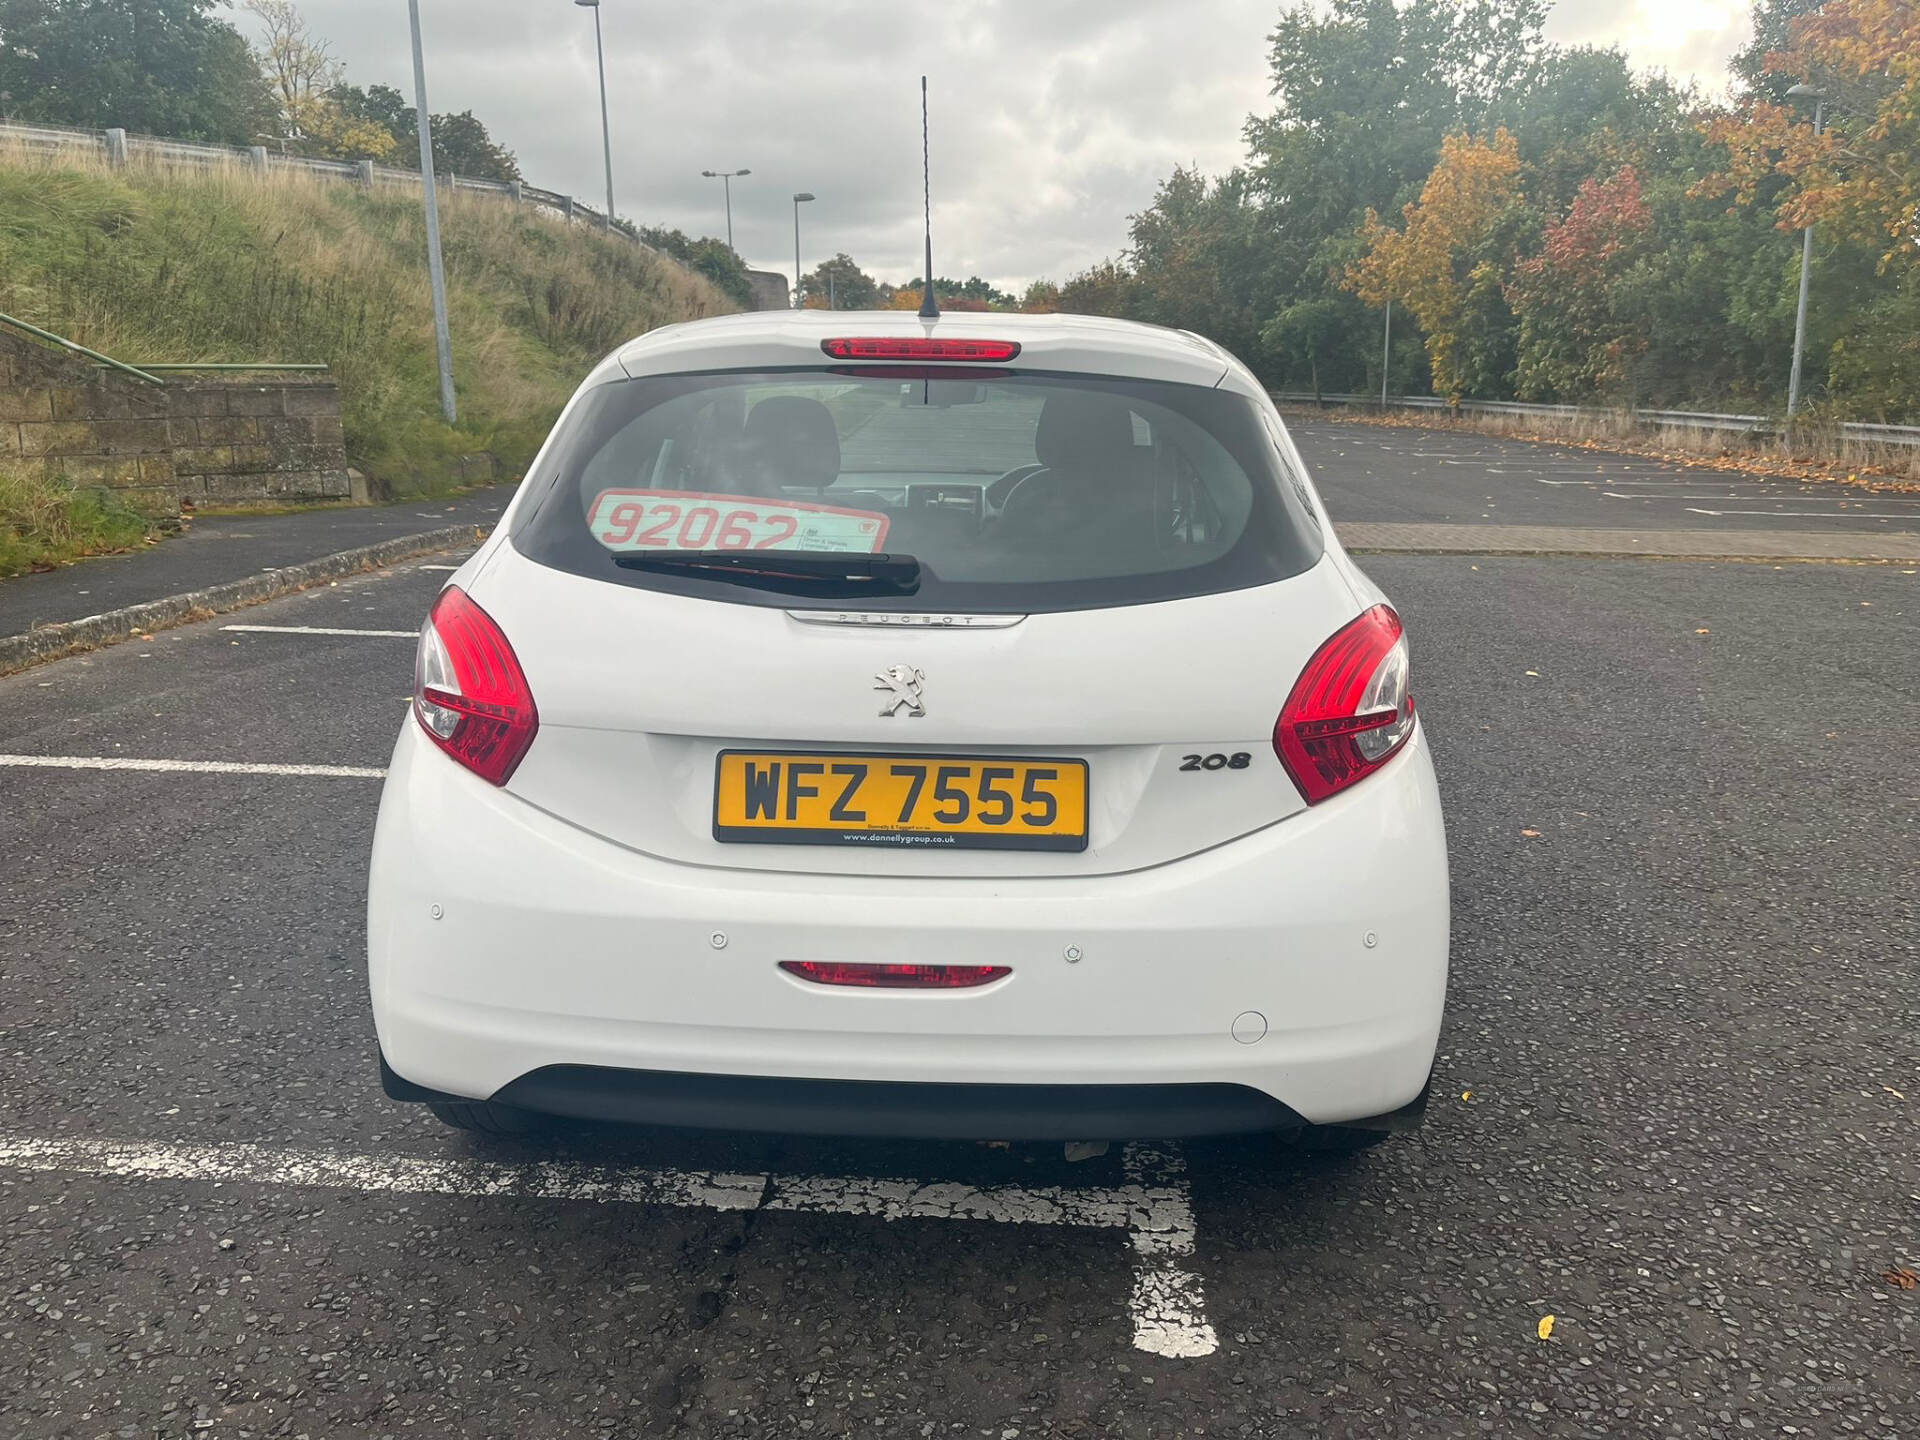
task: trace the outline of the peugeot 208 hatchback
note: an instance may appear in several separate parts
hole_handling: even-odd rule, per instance
[[[1418,1120],[1435,1052],[1448,966],[1449,894],[1441,812],[1398,615],[1343,551],[1276,410],[1247,369],[1204,338],[1127,323],[1065,316],[780,311],[658,329],[600,364],[567,407],[497,530],[441,592],[419,639],[416,694],[387,775],[370,868],[369,971],[386,1091],[470,1130],[521,1129],[534,1115],[791,1132],[1022,1139],[1157,1137],[1270,1130],[1356,1147]]]

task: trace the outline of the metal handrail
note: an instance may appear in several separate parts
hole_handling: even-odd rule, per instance
[[[0,323],[9,326],[38,339],[91,358],[101,365],[129,374],[145,382],[164,388],[166,382],[153,374],[109,357],[82,345],[0,312]]]
[[[142,369],[149,371],[177,372],[322,372],[330,369],[326,363],[295,362],[210,362],[206,363],[184,362],[170,362],[162,363],[142,362]]]

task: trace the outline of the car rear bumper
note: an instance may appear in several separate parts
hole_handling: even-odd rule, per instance
[[[369,969],[383,1058],[411,1088],[592,1118],[829,1133],[987,1134],[993,1138],[1131,1138],[1368,1121],[1397,1112],[1423,1094],[1439,1033],[1448,958],[1448,894],[1441,815],[1423,739],[1353,791],[1258,833],[1172,863],[1129,874],[1021,881],[804,875],[685,867],[612,845],[479,781],[419,742],[408,726],[395,753],[377,829],[369,897]],[[977,990],[857,991],[808,984],[778,970],[782,959],[1011,965],[1010,977]]]
[[[1240,1085],[1039,1085],[939,1084],[696,1074],[583,1066],[548,1066],[512,1081],[493,1096],[494,1102],[537,1113],[585,1121],[799,1135],[976,1140],[1050,1141],[1116,1137],[1155,1139],[1297,1130],[1306,1122],[1289,1108],[1262,1092]],[[465,1098],[426,1090],[398,1077],[381,1058],[383,1087],[390,1098],[416,1102]],[[1380,1117],[1375,1128],[1411,1128],[1408,1115]]]

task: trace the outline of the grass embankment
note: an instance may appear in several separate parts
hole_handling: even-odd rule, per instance
[[[460,424],[449,428],[440,417],[422,208],[418,193],[294,175],[259,176],[242,166],[207,172],[135,164],[118,171],[84,158],[34,156],[0,147],[0,309],[122,360],[162,362],[263,361],[327,363],[342,390],[348,458],[386,495],[438,493],[455,487],[459,456],[486,452],[514,475],[528,462],[570,392],[593,363],[616,344],[659,325],[738,308],[709,283],[619,237],[488,196],[442,197],[442,225]]]
[[[1406,408],[1383,411],[1340,405],[1320,409],[1292,400],[1282,407],[1287,413],[1386,427],[1458,430],[1498,437],[1567,444],[1600,451],[1630,454],[1716,469],[1832,483],[1881,492],[1920,491],[1920,448],[1847,439],[1836,425],[1808,424],[1793,435],[1734,435],[1673,425],[1655,426],[1640,424],[1625,412],[1583,411],[1566,417]]]

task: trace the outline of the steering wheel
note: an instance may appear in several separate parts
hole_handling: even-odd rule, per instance
[[[1036,462],[1012,469],[985,487],[983,491],[988,514],[997,514],[1003,510],[1014,491],[1022,482],[1033,475],[1044,471],[1047,467]]]

